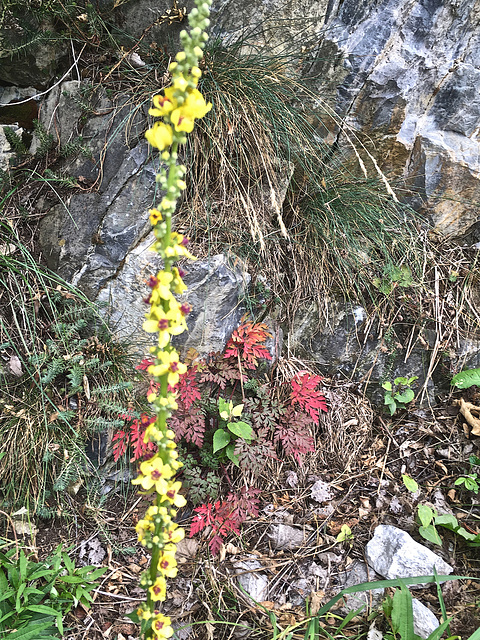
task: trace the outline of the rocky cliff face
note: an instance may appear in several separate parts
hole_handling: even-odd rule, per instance
[[[215,0],[212,18],[212,35],[227,39],[248,35],[249,46],[261,46],[274,53],[297,54],[290,71],[309,78],[318,96],[330,105],[330,115],[318,133],[330,143],[332,151],[349,149],[348,137],[365,146],[388,176],[398,180],[406,189],[398,192],[414,207],[431,217],[433,233],[475,244],[478,240],[480,186],[479,135],[480,127],[480,0],[274,0],[254,1]],[[50,267],[81,287],[92,298],[110,302],[117,322],[125,333],[142,322],[142,279],[135,269],[143,273],[156,266],[149,258],[146,216],[139,215],[155,202],[155,163],[143,138],[149,96],[132,114],[126,93],[124,104],[98,85],[93,91],[73,67],[61,81],[70,63],[65,52],[45,44],[29,47],[29,57],[0,65],[0,81],[11,86],[0,87],[0,167],[7,170],[12,151],[1,127],[12,126],[20,137],[36,115],[61,149],[80,137],[87,146],[87,153],[63,160],[61,169],[77,180],[77,190],[52,203],[52,193],[34,204],[36,215],[44,215],[39,231],[42,252]],[[337,333],[317,331],[318,317],[312,326],[301,320],[291,339],[327,368],[346,362],[344,374],[356,371],[359,356],[381,368],[377,346],[359,345],[357,328],[365,321],[363,308],[360,319],[348,309],[339,311]],[[220,257],[193,276],[208,292],[195,305],[220,309],[209,315],[198,315],[203,326],[192,327],[192,335],[215,335],[214,343],[203,347],[219,349],[233,326],[222,327],[227,316],[238,321],[245,280]],[[168,6],[145,0],[132,0],[109,14],[119,30],[156,48],[177,36],[182,24],[164,22]],[[215,305],[207,296],[227,283],[232,315],[214,293]],[[29,152],[34,152],[41,142],[35,135]],[[148,60],[136,63],[149,75]],[[125,55],[125,48],[117,53],[121,63]],[[21,108],[11,105],[21,99]],[[90,103],[85,112],[86,94]]]
[[[257,33],[258,40],[272,47],[302,47],[304,60],[303,73],[313,77],[320,96],[330,98],[336,111],[370,148],[385,172],[403,180],[414,192],[408,200],[416,207],[431,215],[434,231],[443,236],[460,236],[478,220],[478,203],[480,196],[479,132],[480,126],[480,2],[469,0],[337,0],[314,2],[273,2],[243,2],[240,10],[234,12],[232,2],[216,2],[216,28],[221,32],[231,34],[244,30]],[[335,139],[342,142],[342,133],[332,121],[331,129]]]

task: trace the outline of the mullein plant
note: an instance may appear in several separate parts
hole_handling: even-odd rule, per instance
[[[158,450],[153,456],[141,463],[138,477],[131,482],[153,496],[153,502],[136,526],[139,540],[151,553],[150,566],[141,578],[141,585],[147,592],[146,602],[137,610],[143,638],[158,640],[170,637],[174,634],[170,618],[159,611],[159,604],[166,599],[166,579],[177,574],[176,545],[184,536],[184,531],[175,523],[176,509],[185,505],[186,501],[180,493],[181,483],[174,478],[181,465],[176,448],[173,431],[168,428],[167,421],[177,406],[173,387],[179,382],[179,376],[186,372],[186,366],[179,361],[179,355],[170,342],[171,336],[180,334],[187,329],[186,316],[190,310],[189,304],[180,304],[175,297],[186,290],[181,269],[174,265],[181,258],[195,259],[187,249],[188,239],[172,230],[172,216],[181,193],[186,187],[184,180],[186,168],[178,162],[178,147],[186,143],[186,135],[193,130],[196,119],[203,117],[211,108],[197,88],[201,73],[199,66],[207,38],[211,0],[196,0],[196,6],[189,14],[190,32],[182,31],[180,36],[183,49],[168,68],[172,78],[171,85],[153,99],[153,106],[148,112],[157,119],[146,133],[147,142],[160,151],[163,166],[156,178],[165,194],[158,208],[152,209],[149,216],[156,239],[153,248],[163,259],[164,268],[149,280],[151,292],[146,301],[150,306],[143,327],[146,332],[158,334],[157,344],[151,348],[154,362],[148,370],[156,383],[148,396],[149,401],[156,409],[156,420],[146,428],[145,441],[154,443]]]

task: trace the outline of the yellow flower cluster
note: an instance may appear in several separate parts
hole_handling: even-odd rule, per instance
[[[148,142],[162,152],[161,158],[167,165],[156,177],[164,196],[158,207],[150,210],[149,215],[156,240],[152,248],[163,258],[164,268],[149,280],[151,292],[146,301],[150,306],[142,327],[146,332],[159,334],[156,345],[150,349],[155,361],[148,369],[156,384],[148,396],[148,401],[154,405],[157,413],[156,421],[148,426],[145,433],[145,442],[155,442],[158,451],[150,458],[141,463],[138,477],[131,482],[148,494],[154,494],[154,501],[136,527],[139,540],[151,553],[150,568],[142,575],[141,584],[147,592],[147,601],[137,612],[145,639],[160,640],[169,638],[174,634],[170,618],[158,611],[157,603],[165,601],[167,589],[166,578],[176,577],[177,565],[175,558],[176,544],[184,538],[184,531],[175,523],[176,509],[187,504],[180,492],[182,484],[174,479],[180,467],[173,431],[167,428],[167,420],[177,407],[175,394],[171,389],[179,382],[179,376],[186,372],[186,366],[180,362],[178,353],[170,344],[171,336],[179,335],[187,329],[186,318],[191,309],[187,303],[180,304],[176,297],[186,290],[182,271],[173,264],[180,259],[195,259],[187,247],[188,241],[182,234],[172,231],[172,218],[178,199],[185,188],[185,167],[178,164],[178,145],[186,143],[186,134],[193,130],[196,119],[201,118],[212,108],[197,88],[201,73],[199,66],[207,36],[208,19],[211,0],[196,0],[196,7],[189,14],[190,34],[183,30],[180,35],[183,48],[169,68],[172,78],[171,84],[162,95],[155,96],[149,114],[160,119],[145,134]]]

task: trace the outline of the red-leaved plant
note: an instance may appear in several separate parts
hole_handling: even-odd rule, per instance
[[[218,553],[226,536],[230,533],[239,534],[241,526],[249,516],[257,516],[260,490],[252,488],[247,489],[244,487],[240,494],[230,493],[224,501],[217,501],[213,504],[208,503],[195,508],[195,515],[190,526],[190,538],[207,527],[211,527],[209,546],[213,556]]]
[[[113,447],[113,457],[115,462],[124,455],[129,445],[132,449],[132,455],[131,462],[137,461],[147,455],[152,453],[156,450],[156,446],[150,442],[145,443],[144,439],[146,428],[155,421],[155,417],[148,416],[147,414],[142,414],[140,419],[133,419],[130,424],[128,431],[120,430],[112,437]]]

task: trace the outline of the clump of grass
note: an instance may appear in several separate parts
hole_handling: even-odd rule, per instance
[[[229,245],[234,253],[261,265],[271,279],[275,294],[288,295],[293,307],[303,298],[323,299],[333,286],[346,295],[373,294],[371,280],[387,264],[408,264],[417,272],[421,250],[417,238],[417,224],[412,211],[400,204],[373,157],[343,124],[343,135],[352,154],[343,153],[325,141],[323,121],[336,122],[334,112],[310,90],[307,82],[296,79],[291,74],[293,59],[282,55],[272,56],[247,48],[245,42],[225,44],[219,40],[210,45],[205,57],[205,67],[200,89],[214,107],[190,138],[186,152],[192,177],[182,213],[186,232],[197,242],[214,251]]]
[[[108,327],[93,304],[82,294],[53,274],[39,267],[8,225],[0,223],[1,243],[4,250],[0,254],[0,353],[2,360],[0,403],[0,453],[2,460],[0,471],[0,499],[10,507],[27,502],[41,512],[54,505],[60,492],[85,481],[96,470],[85,454],[85,445],[97,434],[119,428],[123,414],[135,414],[136,400],[131,390],[136,371],[126,346],[115,342]]]

